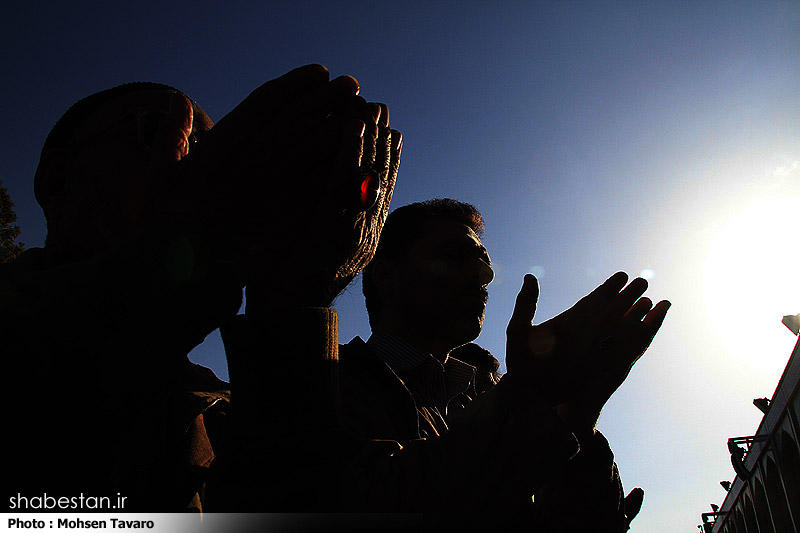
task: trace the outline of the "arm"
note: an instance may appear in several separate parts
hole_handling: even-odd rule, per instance
[[[225,239],[234,243],[240,254],[236,259],[247,287],[249,312],[274,305],[277,298],[293,305],[327,306],[370,258],[388,208],[398,164],[402,135],[389,129],[388,108],[378,104],[368,104],[357,95],[359,85],[353,77],[343,76],[327,82],[328,71],[320,65],[308,65],[261,86],[215,126],[186,160],[187,186],[200,179],[202,195],[181,194],[173,208],[196,212],[213,226],[223,226]]]
[[[645,351],[660,327],[670,304],[665,301],[653,306],[649,299],[640,297],[648,286],[644,279],[636,279],[626,287],[627,275],[617,273],[570,309],[555,318],[537,326],[531,325],[539,292],[535,278],[527,276],[518,297],[514,313],[508,327],[508,353],[509,373],[520,375],[532,386],[543,392],[581,443],[581,451],[554,480],[537,494],[537,503],[534,507],[536,520],[569,530],[601,525],[611,530],[624,530],[640,508],[642,491],[637,488],[624,500],[619,475],[607,442],[595,428],[602,407],[627,376],[632,366]]]
[[[252,193],[241,215],[235,215],[236,237],[248,243],[243,263],[247,282],[247,307],[245,315],[223,328],[232,386],[228,453],[214,464],[215,476],[208,493],[209,510],[292,510],[317,509],[333,492],[325,489],[338,482],[341,456],[354,448],[338,420],[337,347],[336,313],[328,308],[334,298],[372,257],[389,206],[398,167],[402,142],[400,133],[389,128],[388,107],[367,103],[355,96],[358,86],[353,78],[345,77],[326,82],[312,94],[287,104],[284,81],[271,82],[252,94],[267,100],[278,100],[263,132],[235,151],[239,156],[231,164],[240,166],[249,154],[266,155],[267,170],[242,185]],[[230,127],[225,118],[216,127]],[[315,66],[308,73],[319,74]]]
[[[233,316],[241,303],[241,289],[253,269],[250,251],[257,236],[268,234],[271,217],[278,213],[263,209],[267,178],[290,176],[285,160],[275,159],[284,146],[269,150],[250,149],[267,134],[277,135],[303,121],[283,114],[276,121],[269,106],[309,113],[308,103],[318,98],[342,108],[344,99],[351,105],[357,85],[350,77],[328,85],[325,68],[311,65],[271,85],[272,96],[265,100],[258,90],[220,124],[200,144],[189,151],[185,140],[192,129],[192,106],[183,95],[175,95],[153,145],[149,170],[137,184],[131,200],[130,227],[112,249],[79,260],[45,251],[28,255],[29,264],[9,267],[0,283],[0,312],[4,358],[11,381],[11,396],[23,406],[12,414],[12,423],[25,437],[14,440],[14,452],[31,466],[26,472],[29,486],[83,482],[94,487],[95,475],[104,488],[115,474],[110,467],[121,441],[136,442],[137,433],[126,426],[138,424],[142,402],[151,402],[174,379],[176,366],[205,335]],[[244,217],[238,207],[254,204],[261,200],[255,221]],[[312,169],[314,157],[325,157],[331,145],[322,143],[307,161]],[[63,407],[78,415],[50,416]],[[50,439],[51,434],[76,438]],[[30,433],[23,431],[26,426],[35,426]],[[304,192],[306,183],[294,190]]]

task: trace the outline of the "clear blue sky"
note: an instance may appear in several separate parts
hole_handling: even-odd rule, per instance
[[[88,94],[126,81],[149,80],[176,85],[195,99],[217,120],[259,84],[303,63],[323,63],[336,75],[351,74],[360,80],[364,98],[389,104],[393,126],[404,133],[404,150],[393,206],[445,195],[477,204],[488,222],[484,241],[497,267],[481,343],[503,359],[505,325],[524,272],[540,273],[542,296],[537,321],[553,317],[618,269],[651,277],[651,297],[674,302],[661,333],[606,409],[599,426],[611,440],[626,488],[642,486],[647,495],[633,532],[693,531],[711,502],[720,504],[725,494],[717,482],[734,477],[725,445],[727,437],[754,433],[761,418],[751,399],[771,395],[796,339],[779,323],[782,316],[800,311],[800,293],[792,273],[798,263],[795,225],[800,206],[800,8],[798,1],[746,2],[477,2],[75,2],[9,2],[0,11],[3,120],[0,147],[0,177],[16,202],[23,240],[29,247],[43,244],[45,227],[30,186],[41,145],[52,124],[71,103]],[[343,340],[369,334],[358,284],[338,299]],[[219,339],[214,335],[193,357],[227,376]]]

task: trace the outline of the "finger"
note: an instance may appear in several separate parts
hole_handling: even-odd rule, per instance
[[[380,125],[384,128],[389,128],[390,123],[389,120],[389,110],[387,104],[378,104],[381,106]]]
[[[295,122],[304,115],[325,115],[333,100],[340,99],[347,91],[353,96],[358,90],[357,80],[348,76],[337,78],[336,83],[328,83],[329,73],[323,65],[308,65],[291,71],[278,78],[267,82],[256,89],[212,128],[212,134],[217,137],[229,131],[236,135],[258,133],[263,130],[265,118],[270,119],[276,116],[286,116],[287,109],[297,114],[294,118]],[[303,105],[297,105],[303,98],[307,98]]]
[[[636,278],[617,295],[612,299],[604,313],[605,319],[610,322],[616,322],[625,315],[638,300],[647,289],[648,283],[644,278]]]
[[[396,174],[398,170],[399,166],[403,143],[403,137],[401,132],[397,130],[390,130],[391,134],[391,153],[390,166],[389,168],[390,174]]]
[[[296,176],[299,168],[311,169],[320,164],[328,166],[328,172],[306,172],[309,181],[305,184],[310,190],[314,187],[322,187],[328,190],[349,188],[352,205],[356,202],[361,181],[355,172],[362,163],[363,157],[364,118],[367,114],[367,103],[361,98],[352,94],[341,104],[342,108],[328,112],[329,108],[320,106],[328,97],[329,88],[326,86],[304,96],[293,102],[279,113],[261,122],[258,132],[238,132],[232,137],[240,143],[242,139],[253,139],[261,148],[250,151],[281,154],[280,160],[286,165],[286,176]],[[340,165],[335,170],[345,170],[351,179],[348,183],[330,179],[331,163]],[[342,153],[348,156],[353,155],[356,160],[343,161]],[[353,134],[358,128],[357,123],[361,125],[361,130]],[[348,140],[343,148],[343,139]]]
[[[380,121],[381,111],[380,105],[376,103],[368,103],[367,108],[367,118],[365,121],[364,145],[363,156],[361,164],[363,168],[371,168],[375,162],[379,149],[377,145],[379,134],[379,130],[378,125]]]
[[[343,133],[344,139],[340,155],[341,160],[345,167],[354,172],[361,167],[362,160],[364,155],[364,137],[367,127],[363,120],[355,120],[350,122]]]
[[[371,117],[376,127],[380,122],[382,111],[382,104],[373,102],[368,103],[368,109]]]
[[[384,201],[388,203],[391,198],[393,189],[395,185],[398,172],[403,144],[403,137],[400,131],[396,130],[390,130],[390,155],[389,170],[385,180],[382,184],[382,188],[384,191]]]
[[[640,324],[631,338],[632,343],[629,350],[621,352],[617,364],[618,368],[623,372],[623,380],[630,369],[646,351],[661,325],[671,304],[667,301],[662,301],[647,311],[643,319],[644,327]],[[635,319],[636,315],[640,313],[651,305],[649,298],[643,298],[635,305],[639,305],[641,308],[637,310],[632,309],[631,319]]]
[[[382,114],[386,113],[384,104],[370,103],[366,105],[361,138],[359,165],[359,172],[357,176],[350,172],[345,172],[348,176],[353,175],[353,180],[346,179],[337,185],[343,198],[346,208],[359,212],[370,210],[375,206],[379,198],[381,190],[381,182],[387,171],[390,159],[390,139],[388,130],[380,128]]]
[[[380,114],[377,126],[377,138],[375,144],[376,152],[375,159],[372,168],[383,177],[390,170],[392,163],[392,133],[388,126],[388,107],[384,104],[378,104],[380,109]]]
[[[625,323],[640,322],[653,307],[652,301],[646,297],[642,297],[635,302],[624,316]]]
[[[335,213],[344,210],[359,210],[361,200],[360,189],[362,185],[362,174],[360,168],[363,153],[365,124],[360,120],[351,120],[342,130],[339,136],[339,149],[331,172],[324,173],[328,182],[321,185],[327,189],[325,196],[331,201],[327,202]]]
[[[516,298],[514,310],[508,324],[507,329],[507,333],[520,332],[527,332],[531,325],[536,311],[540,291],[538,281],[534,275],[530,274],[525,274],[522,287]]]
[[[671,306],[671,302],[664,300],[655,305],[647,314],[642,321],[647,325],[653,336],[655,335],[662,325],[667,313]]]
[[[306,97],[307,103],[305,107],[308,114],[314,117],[322,116],[328,118],[332,116],[341,118],[343,123],[353,118],[365,119],[366,101],[358,96],[359,90],[359,84],[355,78],[346,75],[336,78],[326,85],[317,90],[319,94]]]
[[[400,156],[402,149],[402,134],[396,130],[390,130],[388,139],[389,145],[389,157],[388,170],[384,173],[380,173],[380,179],[379,188],[372,215],[377,221],[377,228],[379,234],[388,212],[396,181],[397,172],[399,168]]]
[[[283,138],[272,145],[282,147],[280,153],[288,154],[296,152],[306,166],[310,168],[319,163],[327,167],[326,171],[312,173],[317,181],[307,183],[314,187],[322,187],[329,199],[326,204],[332,213],[348,210],[354,215],[374,207],[380,193],[382,177],[369,161],[375,157],[365,153],[370,146],[374,155],[377,141],[368,132],[371,123],[374,130],[382,112],[380,105],[369,105],[359,97],[352,97],[344,109],[331,114],[312,126],[296,126],[303,120],[292,120],[293,124],[282,128]],[[383,137],[378,145],[387,144],[381,151],[388,161],[389,155],[388,138]],[[312,153],[298,149],[309,146],[317,147]],[[356,114],[356,119],[346,119],[352,113]],[[294,133],[295,128],[302,130]],[[296,160],[290,156],[288,160]]]
[[[244,114],[260,114],[281,105],[284,101],[327,85],[329,78],[329,72],[325,66],[317,64],[313,64],[297,68],[275,79],[268,81],[251,92],[235,109]],[[357,81],[353,90],[358,91]]]
[[[328,161],[335,159],[341,148],[342,137],[348,129],[352,130],[354,121],[367,124],[367,103],[360,97],[352,95],[335,110],[331,111],[326,107],[324,112],[312,110],[319,106],[319,102],[326,99],[327,87],[306,95],[297,101],[280,116],[273,116],[268,131],[262,131],[259,135],[273,150],[285,154],[294,153],[302,159],[303,164],[310,165],[315,161]],[[363,148],[359,152],[361,158]],[[308,148],[314,146],[314,151]]]
[[[271,135],[266,136],[267,144],[280,153],[298,153],[307,166],[317,161],[329,161],[335,158],[340,146],[340,140],[346,128],[352,128],[352,120],[359,120],[365,124],[365,131],[371,121],[368,117],[367,103],[363,98],[353,95],[334,105],[329,101],[328,86],[305,96],[298,101],[281,116],[274,117],[270,129]],[[364,166],[364,148],[369,142],[363,143],[359,152],[360,166]],[[309,151],[308,146],[315,146],[315,150]]]
[[[611,300],[618,295],[627,281],[628,277],[625,272],[617,272],[586,296],[577,302],[568,312],[578,314],[585,317],[593,317],[603,311]]]
[[[389,113],[387,104],[377,103],[379,113],[376,125],[377,129],[376,154],[374,166],[376,170],[382,173],[386,171],[390,167],[391,157],[391,132],[389,128],[389,124],[388,117]]]
[[[362,162],[365,139],[364,140],[366,126],[364,122],[360,120],[352,120],[344,129],[342,135],[342,140],[340,145],[339,160],[339,167],[352,174],[356,173],[361,166]]]
[[[380,232],[384,221],[387,215],[393,192],[399,167],[400,160],[400,156],[402,149],[402,134],[396,130],[389,130],[389,139],[388,137],[390,154],[389,158],[388,169],[385,173],[380,173],[380,182],[378,194],[375,204],[373,216],[377,218],[378,231]]]
[[[338,97],[345,98],[351,95],[358,95],[360,91],[360,87],[358,81],[353,77],[348,75],[344,75],[336,78],[330,82],[330,86],[331,94],[334,99]]]
[[[303,96],[292,102],[288,102],[284,109],[269,117],[265,117],[259,122],[256,130],[245,130],[252,135],[262,138],[265,145],[280,153],[298,152],[303,154],[303,160],[307,165],[312,159],[327,160],[335,156],[343,130],[355,119],[360,120],[368,126],[371,121],[368,117],[367,104],[361,97],[353,95],[341,102],[333,104],[329,98],[329,87],[326,86]],[[308,146],[314,146],[318,149],[309,151]]]

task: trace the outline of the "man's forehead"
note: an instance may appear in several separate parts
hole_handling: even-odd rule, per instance
[[[454,242],[473,242],[478,246],[483,247],[481,239],[474,230],[465,224],[456,220],[447,217],[435,216],[427,217],[422,225],[422,230],[421,238],[427,240],[433,245],[442,244],[449,241]]]

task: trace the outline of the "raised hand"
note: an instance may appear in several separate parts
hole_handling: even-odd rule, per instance
[[[533,275],[526,275],[507,329],[507,365],[509,373],[536,388],[553,406],[568,403],[562,411],[569,420],[580,426],[593,425],[604,404],[625,379],[633,365],[645,351],[660,327],[670,305],[669,301],[663,301],[654,306],[649,298],[641,297],[647,288],[647,281],[639,277],[626,286],[628,275],[619,271],[568,310],[539,325],[532,325],[539,294],[538,282]]]
[[[644,498],[644,490],[638,487],[631,490],[628,495],[624,499],[625,523],[625,531],[629,530],[632,521],[640,513]]]
[[[307,208],[288,231],[295,231],[299,237],[291,242],[284,248],[294,264],[277,287],[267,276],[275,272],[270,268],[262,269],[256,273],[247,289],[248,312],[260,309],[262,300],[268,304],[276,298],[294,305],[328,306],[336,296],[372,258],[388,211],[399,165],[402,137],[398,131],[389,129],[388,109],[385,105],[369,103],[366,107],[367,115],[364,120],[350,119],[343,128],[339,151],[336,157],[329,160],[329,167],[324,170],[333,178],[309,196]],[[269,256],[261,256],[255,264],[269,264]]]
[[[371,259],[375,252],[382,227],[387,215],[399,165],[402,140],[400,132],[389,129],[389,113],[387,105],[370,103],[367,107],[370,119],[365,121],[362,131],[360,121],[351,122],[349,128],[355,127],[361,134],[357,137],[344,138],[339,154],[343,175],[358,178],[333,181],[327,195],[319,196],[312,233],[316,236],[316,250],[325,250],[328,255],[328,264],[337,268],[326,298],[331,301]]]
[[[279,302],[300,305],[327,306],[372,256],[389,204],[399,164],[402,135],[389,129],[388,108],[381,104],[368,104],[358,96],[358,81],[347,75],[328,81],[327,68],[309,64],[261,86],[213,127],[203,140],[180,163],[183,180],[172,209],[197,215],[235,246],[245,282],[248,286],[248,311]]]

